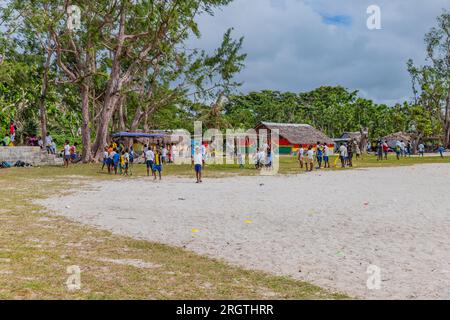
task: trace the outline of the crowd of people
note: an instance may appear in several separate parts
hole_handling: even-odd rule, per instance
[[[387,140],[383,141],[381,139],[376,142],[376,149],[375,151],[378,161],[388,160],[388,156],[390,151],[394,152],[397,159],[398,160],[405,157],[411,157],[415,151],[413,149],[413,145],[410,141],[406,141],[402,140],[395,141],[395,144],[390,146]],[[417,145],[417,152],[420,157],[424,157],[425,152],[426,148],[423,142],[422,142]],[[445,148],[441,144],[436,146],[436,150],[443,159],[444,156]]]
[[[314,164],[317,164],[316,169],[330,168],[330,156],[333,151],[330,146],[325,143],[317,142],[316,147],[312,145],[304,146],[300,146],[297,155],[297,159],[299,163],[301,169],[305,168],[307,172],[308,171],[314,171]],[[358,159],[361,155],[361,151],[359,146],[355,139],[349,142],[341,144],[337,151],[339,157],[335,161],[341,160],[341,167],[353,167],[353,159],[355,155]]]

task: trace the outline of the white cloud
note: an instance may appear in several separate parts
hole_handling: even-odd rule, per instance
[[[423,36],[435,23],[436,18],[448,4],[448,0],[341,0],[337,1],[325,0],[236,0],[231,4],[217,12],[214,17],[203,16],[200,20],[201,39],[194,42],[195,46],[211,50],[219,45],[223,34],[227,28],[234,27],[234,37],[245,36],[244,50],[248,55],[245,69],[238,77],[238,81],[244,81],[243,92],[266,89],[272,89],[298,92],[309,90],[321,85],[333,85],[340,84],[351,89],[358,89],[367,97],[379,102],[391,103],[409,98],[411,94],[409,76],[406,70],[406,62],[409,57],[420,63],[424,62]],[[382,29],[370,31],[366,26],[367,15],[366,10],[371,3],[381,6]],[[339,22],[341,18],[351,24],[328,24],[323,17]]]

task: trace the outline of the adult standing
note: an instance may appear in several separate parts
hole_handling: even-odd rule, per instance
[[[14,120],[11,120],[10,125],[10,140],[12,145],[14,145],[15,139],[15,132],[17,128],[15,124]]]
[[[346,148],[345,144],[342,144],[339,149],[339,154],[341,162],[342,168],[345,168],[346,164],[347,152],[347,146]]]

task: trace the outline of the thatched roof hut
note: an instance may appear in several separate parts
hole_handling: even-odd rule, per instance
[[[355,139],[358,142],[360,142],[361,138],[361,132],[344,132],[340,139],[344,140],[351,141]]]
[[[280,144],[280,154],[288,154],[296,151],[301,146],[306,146],[311,145],[315,146],[318,142],[325,143],[330,146],[334,146],[333,140],[323,133],[310,125],[306,124],[273,123],[271,122],[262,122],[256,126],[255,130],[259,133],[259,130],[264,129],[268,130],[268,134],[270,135],[271,130],[279,130]]]
[[[393,133],[382,138],[382,141],[387,141],[388,145],[391,147],[395,146],[395,145],[397,141],[412,142],[414,139],[412,135],[408,133],[404,132],[395,132],[397,133]]]

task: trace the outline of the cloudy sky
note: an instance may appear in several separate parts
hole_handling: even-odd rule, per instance
[[[443,8],[450,9],[450,0],[234,0],[234,2],[216,13],[215,17],[202,16],[200,20],[201,39],[195,42],[195,46],[211,50],[220,45],[223,33],[230,27],[234,28],[234,37],[245,36],[244,50],[248,55],[245,69],[237,78],[245,84],[239,91],[246,92],[267,89],[298,92],[310,90],[321,85],[342,85],[350,89],[358,89],[362,96],[373,99],[377,102],[391,104],[411,98],[410,78],[406,70],[407,58],[413,58],[416,63],[424,63],[424,35],[432,27]],[[371,5],[378,5],[381,10],[381,30],[371,30],[367,29],[367,8]]]

